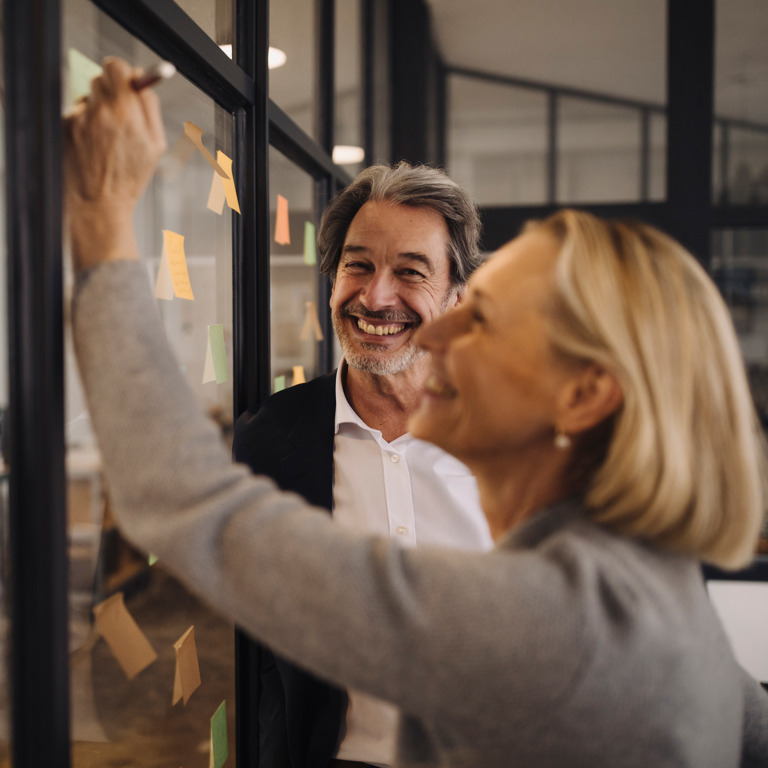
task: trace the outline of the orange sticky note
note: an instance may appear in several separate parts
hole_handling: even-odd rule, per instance
[[[176,656],[176,661],[173,698],[172,702],[173,706],[182,698],[185,706],[192,693],[201,685],[199,666],[194,634],[194,626],[190,626],[188,630],[173,644]]]
[[[308,339],[311,332],[314,330],[314,336],[317,341],[323,340],[324,336],[320,325],[315,302],[306,302],[306,312],[304,324],[299,339],[303,341]]]
[[[188,121],[184,123],[184,129],[185,133],[216,172],[222,177],[226,177],[226,173],[216,161],[202,142],[203,130],[191,122]]]
[[[188,272],[184,248],[184,236],[169,230],[163,230],[164,240],[164,249],[167,260],[175,295],[180,298],[194,300]]]
[[[148,640],[126,608],[122,592],[118,592],[93,608],[96,631],[103,637],[128,679],[131,679],[157,659],[157,655]]]
[[[290,244],[290,233],[288,207],[288,201],[284,196],[277,194],[277,205],[275,229],[275,243],[286,245]]]
[[[307,382],[306,381],[305,372],[302,365],[293,366],[293,385]]]

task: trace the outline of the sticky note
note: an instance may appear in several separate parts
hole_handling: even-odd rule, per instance
[[[314,224],[309,221],[305,221],[304,244],[304,262],[309,265],[314,265],[317,263],[316,254],[316,229]]]
[[[277,194],[277,205],[275,229],[275,243],[286,245],[290,244],[290,233],[288,207],[288,201],[284,196]]]
[[[318,319],[317,310],[315,302],[306,302],[306,312],[304,324],[299,339],[303,341],[309,338],[310,332],[314,330],[315,339],[319,341],[323,340],[324,336]]]
[[[211,737],[210,741],[211,749],[209,764],[210,768],[221,768],[228,757],[228,746],[226,716],[226,702],[224,700],[211,718]]]
[[[208,325],[209,345],[216,382],[220,384],[228,381],[228,370],[224,337],[224,329],[223,324]]]
[[[192,694],[201,684],[199,665],[194,633],[194,626],[190,626],[188,630],[173,644],[176,656],[176,660],[173,697],[172,704],[174,705],[182,698],[185,705]]]
[[[203,130],[191,122],[188,121],[184,123],[184,129],[185,133],[216,172],[222,177],[226,177],[226,173],[219,165],[202,142]]]
[[[305,372],[302,365],[293,366],[293,385],[307,382],[306,381]]]
[[[184,236],[169,230],[163,230],[164,240],[164,247],[175,295],[180,298],[194,300],[187,267],[184,249]]]
[[[220,166],[226,172],[226,177],[222,177],[215,173],[213,177],[207,205],[209,209],[221,215],[223,211],[224,202],[226,201],[228,206],[237,213],[241,213],[240,209],[233,177],[232,166],[232,160],[219,149],[217,152],[217,160]]]
[[[159,558],[155,555],[151,553],[149,553],[148,558],[148,565],[151,566],[158,562]]]
[[[68,49],[68,79],[69,93],[68,98],[70,103],[73,104],[79,99],[90,94],[90,89],[91,81],[102,73],[102,67],[74,48]]]
[[[157,275],[154,291],[154,297],[165,300],[172,300],[174,296],[174,288],[165,247],[164,246],[162,253]]]
[[[284,390],[286,387],[286,379],[285,375],[281,375],[274,378],[274,392],[278,392]]]
[[[128,679],[131,679],[157,659],[157,655],[148,640],[124,605],[123,592],[118,592],[93,608],[96,631],[103,637]]]

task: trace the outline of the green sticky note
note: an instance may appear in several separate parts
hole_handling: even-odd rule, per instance
[[[90,86],[92,79],[100,75],[102,71],[102,67],[94,62],[74,48],[68,49],[68,60],[69,76],[68,80],[69,90],[69,103],[73,104],[81,97],[90,94]]]
[[[211,718],[211,759],[210,764],[215,768],[221,768],[224,764],[228,756],[228,746],[226,716],[226,702],[224,700]]]
[[[216,324],[208,326],[209,334],[209,339],[216,381],[219,384],[228,381],[228,370],[224,337],[224,329],[223,324]]]
[[[157,562],[159,558],[155,555],[151,553],[149,553],[148,560],[149,567],[153,565]]]
[[[278,392],[286,388],[286,375],[281,375],[274,378],[274,392]]]
[[[304,244],[304,262],[309,265],[314,265],[317,263],[316,254],[316,229],[314,224],[309,221],[305,221]]]

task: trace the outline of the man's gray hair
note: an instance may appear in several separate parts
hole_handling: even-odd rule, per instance
[[[374,165],[362,171],[328,206],[322,218],[318,235],[318,245],[321,261],[321,272],[334,281],[347,231],[355,215],[367,201],[390,202],[413,207],[434,210],[444,218],[449,232],[448,252],[452,286],[462,286],[482,260],[479,251],[481,224],[476,204],[467,193],[441,170],[421,165],[413,166],[404,161],[394,165]]]

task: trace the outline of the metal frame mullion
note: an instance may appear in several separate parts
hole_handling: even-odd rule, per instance
[[[69,729],[69,671],[67,603],[66,503],[65,499],[62,304],[62,256],[60,40],[61,12],[59,0],[31,0],[4,4],[4,69],[6,88],[5,130],[10,378],[10,610],[11,740],[13,768],[67,768],[70,764]]]

